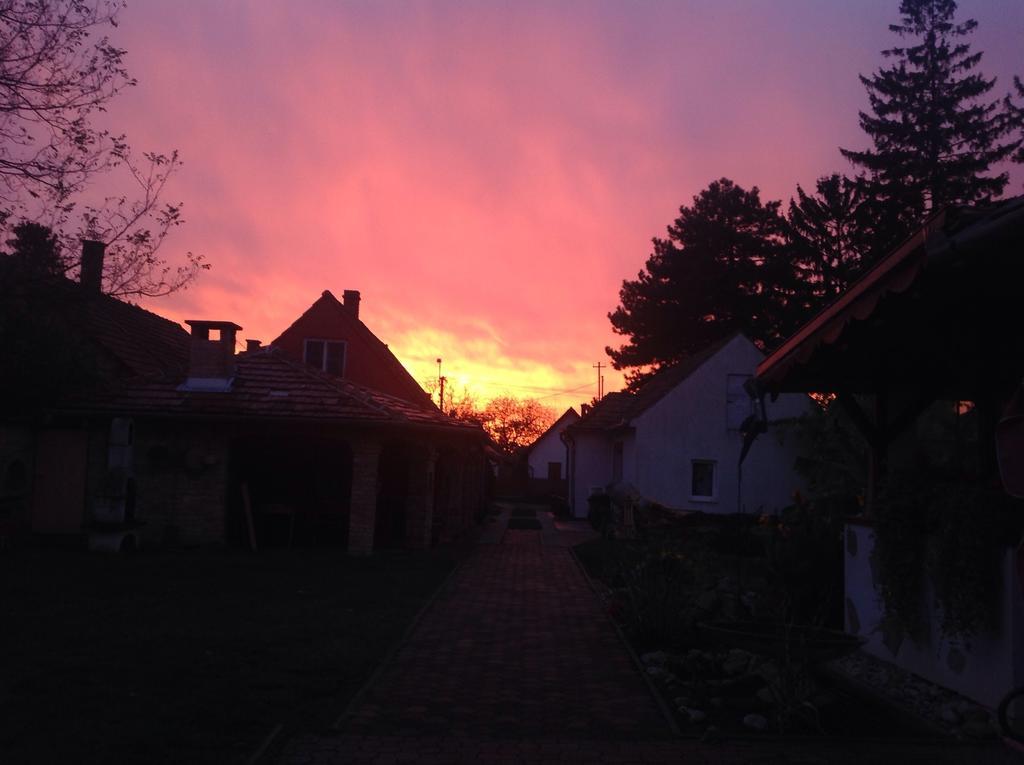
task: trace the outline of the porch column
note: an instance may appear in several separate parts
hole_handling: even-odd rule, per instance
[[[419,549],[430,547],[432,539],[432,527],[434,511],[434,497],[435,475],[438,453],[436,447],[430,446],[413,455],[410,461],[410,475],[406,518],[407,544],[410,548]]]
[[[378,469],[381,450],[381,443],[372,439],[362,439],[351,442],[352,460],[352,477],[349,527],[348,550],[350,554],[367,555],[373,551],[378,485]]]

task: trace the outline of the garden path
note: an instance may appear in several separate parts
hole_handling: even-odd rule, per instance
[[[300,734],[288,741],[277,755],[278,765],[327,765],[337,763],[480,763],[603,762],[766,763],[852,763],[870,760],[910,763],[1003,762],[1015,761],[998,748],[972,749],[970,753],[945,745],[843,742],[705,744],[677,739],[567,547],[588,535],[580,526],[554,524],[545,517],[542,531],[505,530],[483,535],[473,554],[443,589],[409,637],[335,730],[326,734]]]

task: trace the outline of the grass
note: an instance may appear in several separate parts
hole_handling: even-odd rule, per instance
[[[381,552],[369,558],[350,558],[339,550],[298,550],[251,554],[235,551],[145,552],[132,557],[51,550],[19,550],[0,555],[0,762],[243,763],[276,723],[327,728],[402,633],[422,605],[457,563],[458,551],[444,548],[427,552]]]

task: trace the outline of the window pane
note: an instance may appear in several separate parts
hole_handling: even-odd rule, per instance
[[[327,342],[327,355],[325,369],[329,374],[340,376],[344,373],[345,342]]]
[[[714,463],[708,462],[692,462],[692,471],[691,495],[695,497],[710,497],[714,496]]]
[[[320,340],[305,340],[305,362],[310,365],[319,369],[323,369],[324,351],[324,342]]]

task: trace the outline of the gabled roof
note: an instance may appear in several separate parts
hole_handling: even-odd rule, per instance
[[[539,436],[526,449],[528,454],[542,440],[552,432],[557,433],[567,427],[567,425],[579,420],[580,416],[573,407],[570,407],[557,419]]]
[[[84,301],[82,314],[83,330],[97,343],[134,374],[143,377],[168,377],[180,375],[187,369],[189,353],[189,335],[179,324],[134,305],[106,295],[95,295]]]
[[[24,292],[25,300],[23,309],[32,312],[45,311],[49,320],[55,320],[67,330],[69,338],[87,341],[104,353],[117,367],[119,376],[154,378],[179,376],[186,372],[189,355],[189,335],[181,325],[135,305],[99,292],[88,291],[78,283],[61,276],[52,276],[35,282]],[[11,286],[18,284],[19,278],[11,268],[0,262],[4,277],[12,279]],[[11,298],[4,283],[5,298]]]
[[[577,422],[569,426],[569,430],[606,430],[627,426],[631,421],[651,407],[675,389],[736,338],[745,336],[737,332],[729,335],[674,365],[660,371],[647,380],[636,392],[631,393],[626,391],[608,394]]]
[[[230,420],[307,421],[325,424],[386,424],[417,427],[437,427],[469,433],[481,430],[478,426],[452,419],[437,411],[426,410],[411,403],[325,374],[290,359],[276,348],[264,348],[235,356],[236,371],[230,391],[213,393],[182,390],[176,381],[131,380],[98,394],[85,394],[62,404],[58,410],[101,412],[130,416],[171,416],[184,419],[226,419]]]
[[[425,408],[437,409],[432,400],[385,344],[359,319],[336,298],[330,290],[324,290],[319,298],[270,344],[277,345],[287,333],[318,307],[325,306],[332,311],[338,321],[365,340],[376,360],[392,378],[395,383],[407,398]]]

